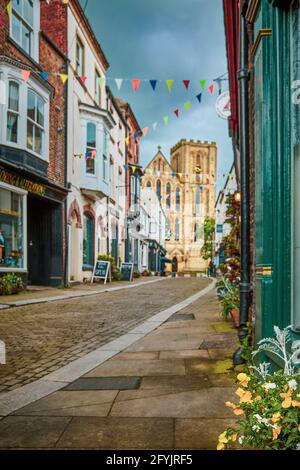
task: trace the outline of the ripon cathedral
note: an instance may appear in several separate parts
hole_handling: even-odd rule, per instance
[[[167,257],[173,261],[173,271],[187,273],[204,272],[207,268],[207,262],[201,256],[200,250],[204,243],[204,222],[206,217],[215,217],[217,158],[217,147],[215,142],[187,140],[181,139],[171,150],[170,163],[163,154],[160,147],[154,157],[145,169],[145,174],[142,179],[142,187],[150,187],[155,190],[167,217],[168,225],[166,232],[166,241]]]

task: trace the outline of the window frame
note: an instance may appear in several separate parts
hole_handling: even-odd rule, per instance
[[[90,151],[96,151],[94,159],[91,159],[95,162],[94,163],[93,167],[94,169],[93,173],[88,172],[87,169],[87,165],[88,159],[86,156],[85,161],[85,172],[86,176],[92,177],[96,176],[97,172],[97,162],[96,158],[97,154],[97,124],[90,120],[86,122],[85,145],[85,155],[87,155],[89,150]],[[88,127],[89,125],[93,125],[95,129],[95,147],[89,146],[88,145]]]
[[[6,120],[6,141],[9,143],[17,144],[19,139],[20,109],[20,84],[17,80],[11,79],[9,80],[8,81],[8,97],[7,101]],[[16,115],[17,119],[17,138],[16,142],[8,139],[8,114],[12,114]],[[18,88],[18,110],[16,111],[9,108],[10,94],[10,85],[12,84],[16,84]]]
[[[82,40],[77,33],[76,38],[75,57],[75,67],[76,73],[79,77],[84,76],[85,72],[85,48]],[[81,63],[78,63],[78,55],[77,57],[78,46],[80,46],[81,54]],[[79,66],[81,69],[80,73],[79,71]]]
[[[31,152],[41,157],[44,153],[45,128],[45,103],[44,99],[40,96],[40,94],[30,87],[30,88],[27,89],[27,103],[26,126],[26,149]],[[43,106],[43,126],[39,123],[37,119],[33,120],[28,114],[28,103],[29,95],[30,93],[34,94],[35,102],[35,112],[37,112],[38,108],[38,99],[42,100]],[[35,128],[39,128],[41,131],[41,153],[35,151]],[[28,122],[30,122],[33,126],[33,147],[32,149],[28,147]]]
[[[13,2],[11,2],[11,12],[9,20],[9,37],[23,50],[25,54],[33,58],[37,62],[39,62],[39,43],[38,38],[40,27],[40,0],[27,0],[32,2],[33,10],[33,21],[32,26],[24,16],[24,8],[21,13],[15,8]],[[23,47],[22,38],[22,28],[24,24],[27,29],[31,30],[31,38],[29,52]],[[20,34],[20,41],[15,37],[13,35],[13,17],[17,18],[21,25]],[[22,0],[22,5],[24,5],[24,0]]]

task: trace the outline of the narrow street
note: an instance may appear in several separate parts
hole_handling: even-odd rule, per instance
[[[68,381],[68,367],[51,376],[53,381],[60,381],[56,391],[15,411],[0,421],[0,448],[68,449],[215,449],[218,435],[232,422],[232,413],[224,406],[224,402],[233,398],[234,375],[230,370],[232,364],[230,357],[236,345],[236,334],[232,326],[221,319],[214,289],[209,288],[210,281],[182,278],[169,280],[119,293],[100,295],[89,299],[48,304],[41,306],[7,310],[5,322],[8,326],[7,341],[14,338],[14,348],[21,345],[21,337],[17,342],[17,335],[21,330],[17,320],[22,314],[25,325],[22,338],[31,335],[30,342],[34,353],[30,355],[28,343],[23,345],[23,354],[28,354],[28,368],[42,368],[41,361],[34,362],[41,350],[47,355],[46,342],[49,346],[48,362],[44,368],[42,374],[100,345],[137,325],[136,334],[147,331],[146,325],[154,324],[152,331],[126,347],[125,342],[121,351],[92,369],[76,380]],[[187,298],[187,306],[173,315],[165,309]],[[70,343],[71,339],[80,352],[75,355]],[[45,331],[47,325],[47,341],[41,339]],[[16,378],[19,371],[14,360]],[[30,323],[35,318],[35,329]],[[96,318],[89,326],[91,316]],[[61,364],[56,357],[62,355]],[[206,288],[201,296],[200,290]]]
[[[148,318],[196,293],[200,289],[208,284],[208,280],[178,278],[167,280],[163,279],[156,283],[151,282],[147,285],[139,286],[126,290],[103,293],[93,296],[26,306],[1,311],[0,322],[0,338],[5,341],[6,345],[7,364],[0,368],[0,392],[9,391],[38,379],[80,357],[127,332]]]

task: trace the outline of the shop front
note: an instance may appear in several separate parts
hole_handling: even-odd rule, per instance
[[[0,276],[11,271],[23,277],[25,284],[52,286],[57,286],[64,282],[65,261],[64,250],[64,200],[66,196],[66,190],[50,183],[39,182],[26,178],[1,167],[0,172]]]

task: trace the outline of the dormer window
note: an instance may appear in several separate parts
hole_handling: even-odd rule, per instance
[[[36,0],[12,0],[11,5],[10,34],[11,38],[29,55],[37,60],[38,58],[38,52],[35,48],[35,44],[37,44],[36,37],[39,31],[39,2]]]

